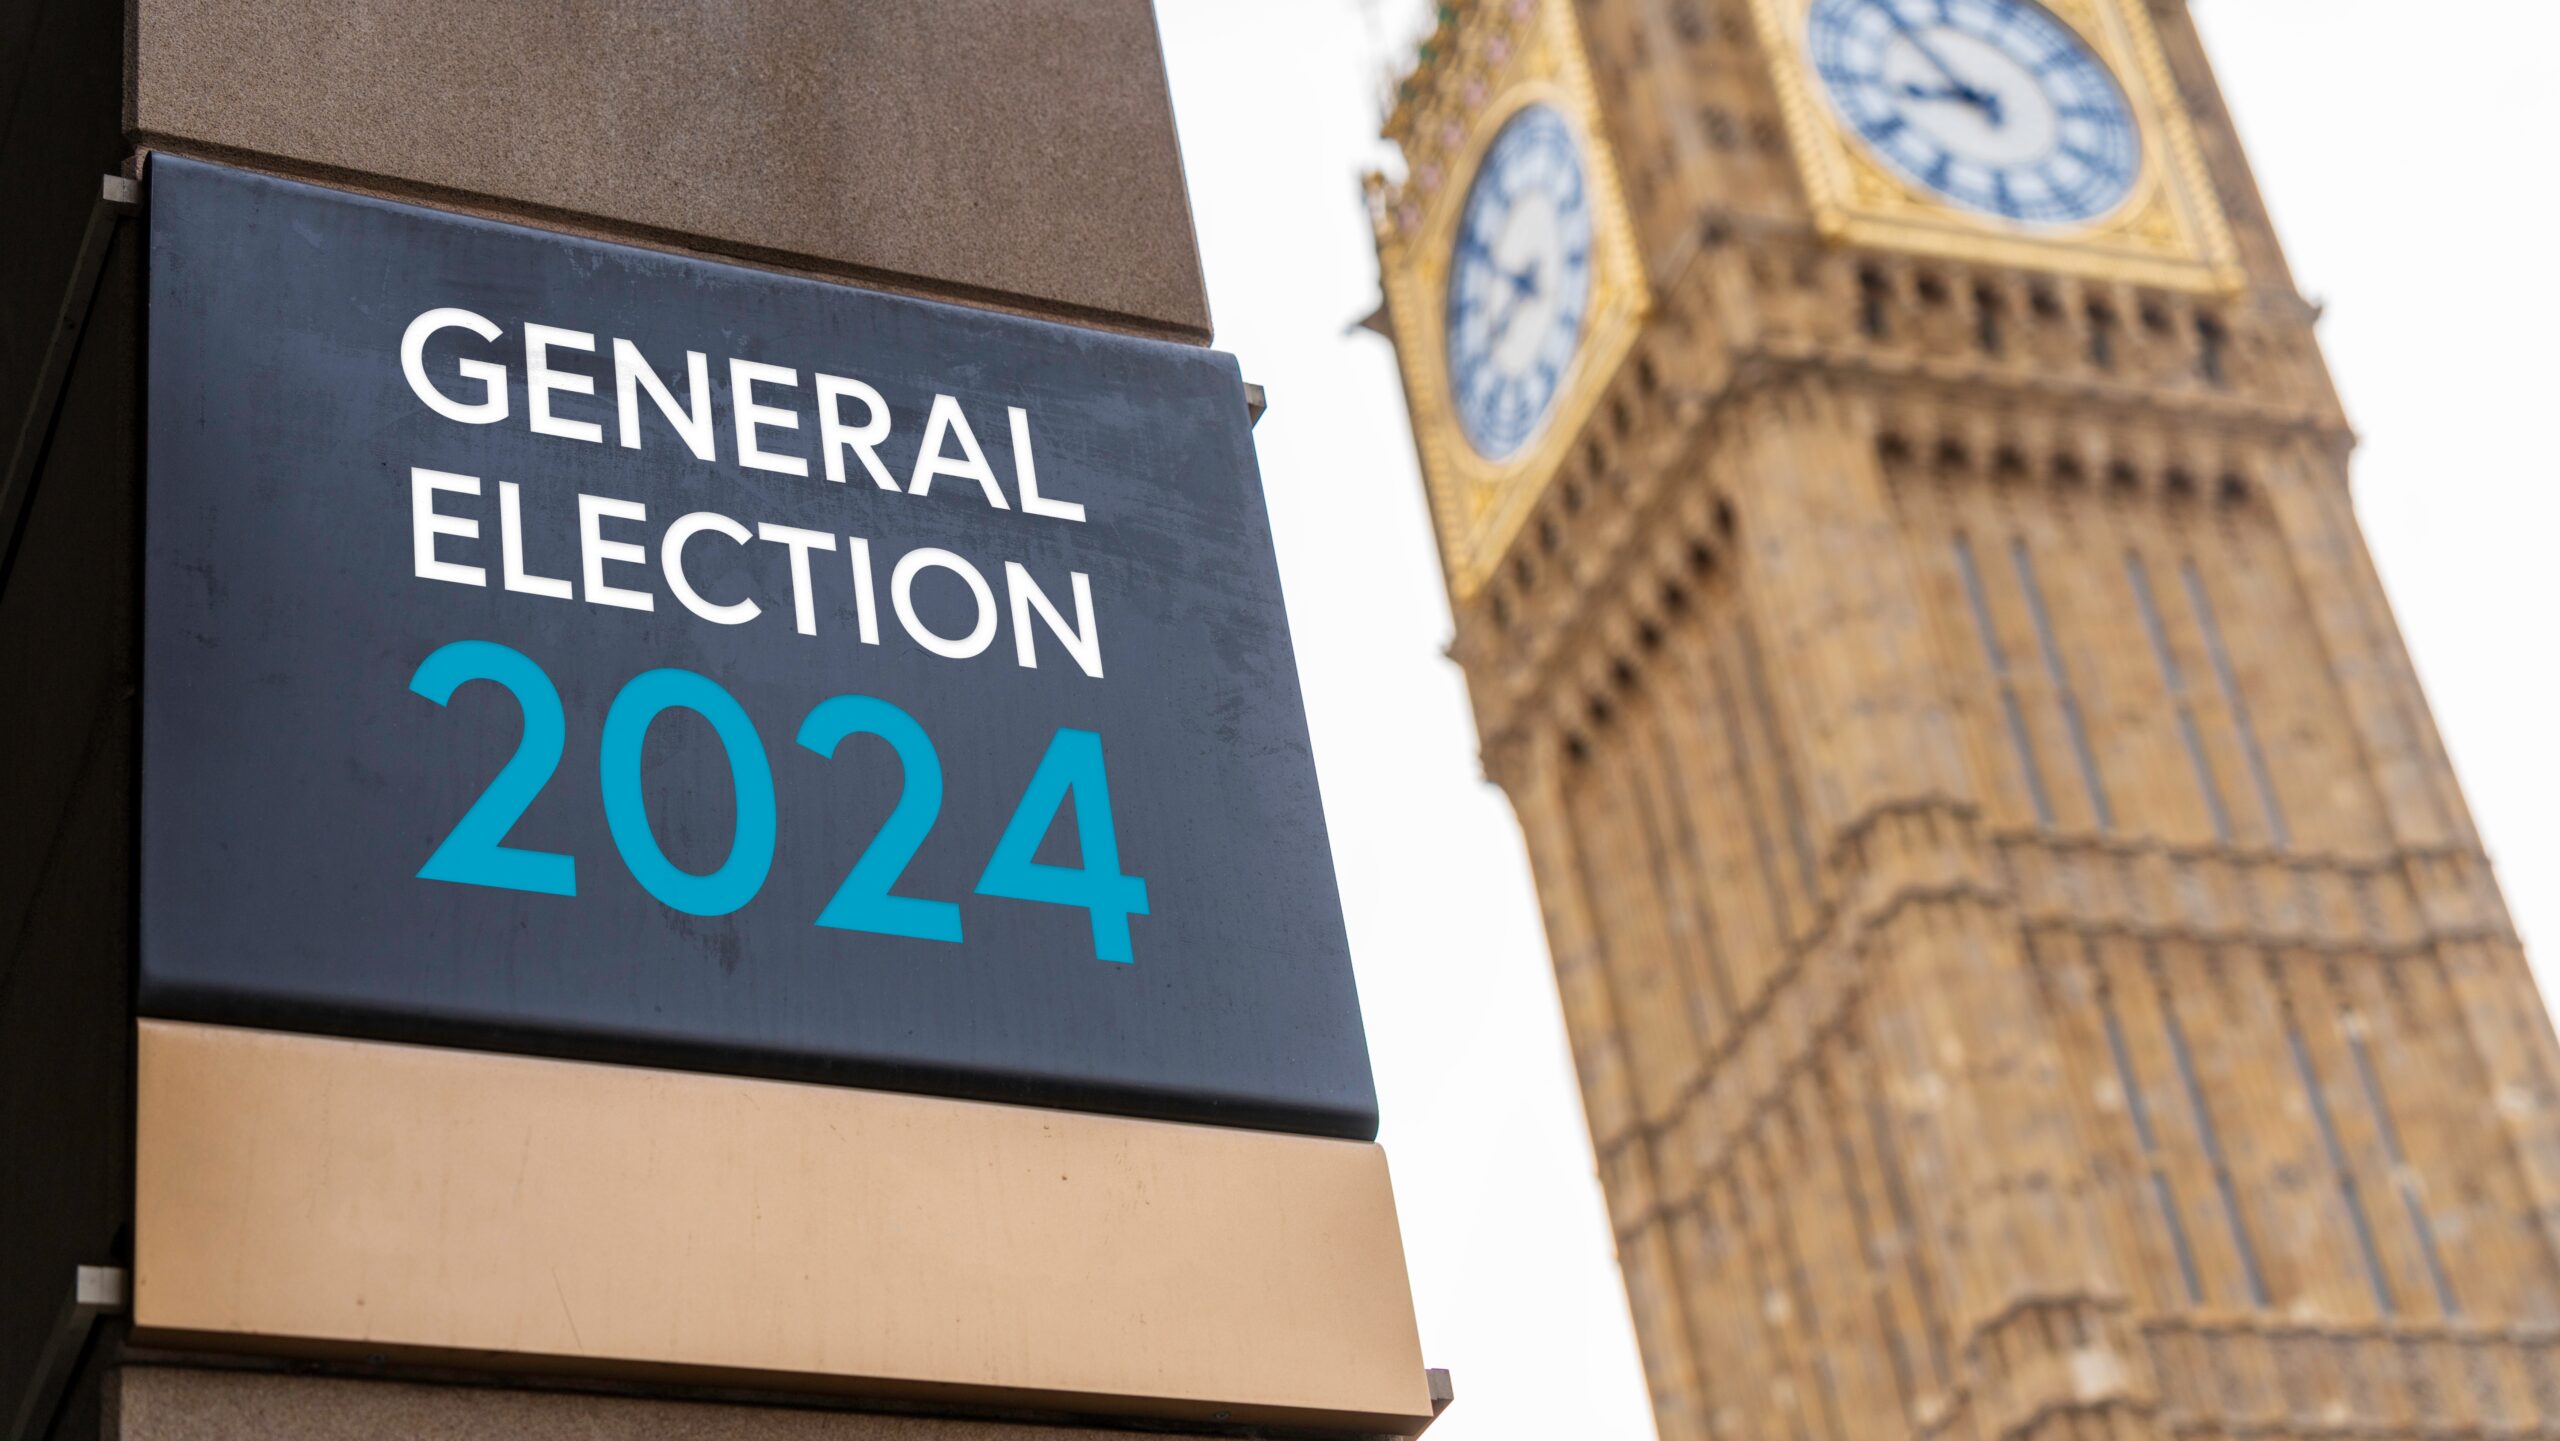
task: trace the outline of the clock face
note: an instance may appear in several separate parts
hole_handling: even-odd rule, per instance
[[[1882,160],[1908,179],[1965,208],[2027,226],[2067,226],[2094,220],[2121,205],[2133,187],[2140,161],[2139,135],[2121,87],[2076,32],[2032,0],[1815,0],[1808,18],[1808,58],[1840,117]]]
[[[1489,146],[1463,203],[1450,267],[1445,316],[1449,381],[1461,428],[1479,454],[1497,461],[1516,453],[1546,422],[1583,334],[1592,288],[1592,212],[1577,144],[1561,113],[1535,103],[1512,116]]]

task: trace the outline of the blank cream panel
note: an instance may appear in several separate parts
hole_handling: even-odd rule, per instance
[[[891,1094],[145,1021],[141,1026],[135,1319],[143,1337],[295,1353],[513,1357],[532,1370],[712,1375],[755,1384],[1396,1431],[1417,1431],[1431,1414],[1383,1151],[1366,1144]]]

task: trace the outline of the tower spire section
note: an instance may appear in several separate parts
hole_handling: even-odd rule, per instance
[[[1513,796],[1533,858],[1603,1178],[1664,1435],[1739,1438],[2313,1435],[2350,1419],[2400,1435],[2559,1424],[2560,1055],[2366,552],[2344,485],[2352,436],[2184,10],[2123,0],[1478,1],[1446,7],[1387,124],[1405,175],[1369,183],[1388,304],[1489,774]],[[1554,110],[1592,187],[1592,289],[1556,375],[1490,454],[1466,424],[1463,215],[1502,174],[1497,136],[1530,105]]]

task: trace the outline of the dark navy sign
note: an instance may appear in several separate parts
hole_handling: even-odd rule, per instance
[[[1285,617],[1236,366],[1227,356],[615,247],[161,157],[152,165],[141,982],[149,1014],[903,1088],[1368,1137],[1376,1110]]]

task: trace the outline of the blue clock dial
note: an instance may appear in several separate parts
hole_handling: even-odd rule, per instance
[[[2121,86],[2075,31],[2032,0],[1815,0],[1808,17],[1807,56],[1835,110],[1877,156],[1907,179],[1965,208],[2034,228],[2077,225],[2107,214],[2127,199],[2140,169],[2139,135]]]
[[[1561,113],[1537,103],[1513,115],[1492,141],[1465,198],[1457,227],[1446,298],[1447,365],[1458,420],[1471,445],[1487,459],[1501,460],[1519,451],[1545,425],[1583,335],[1592,287],[1592,215],[1583,166],[1574,136]]]

